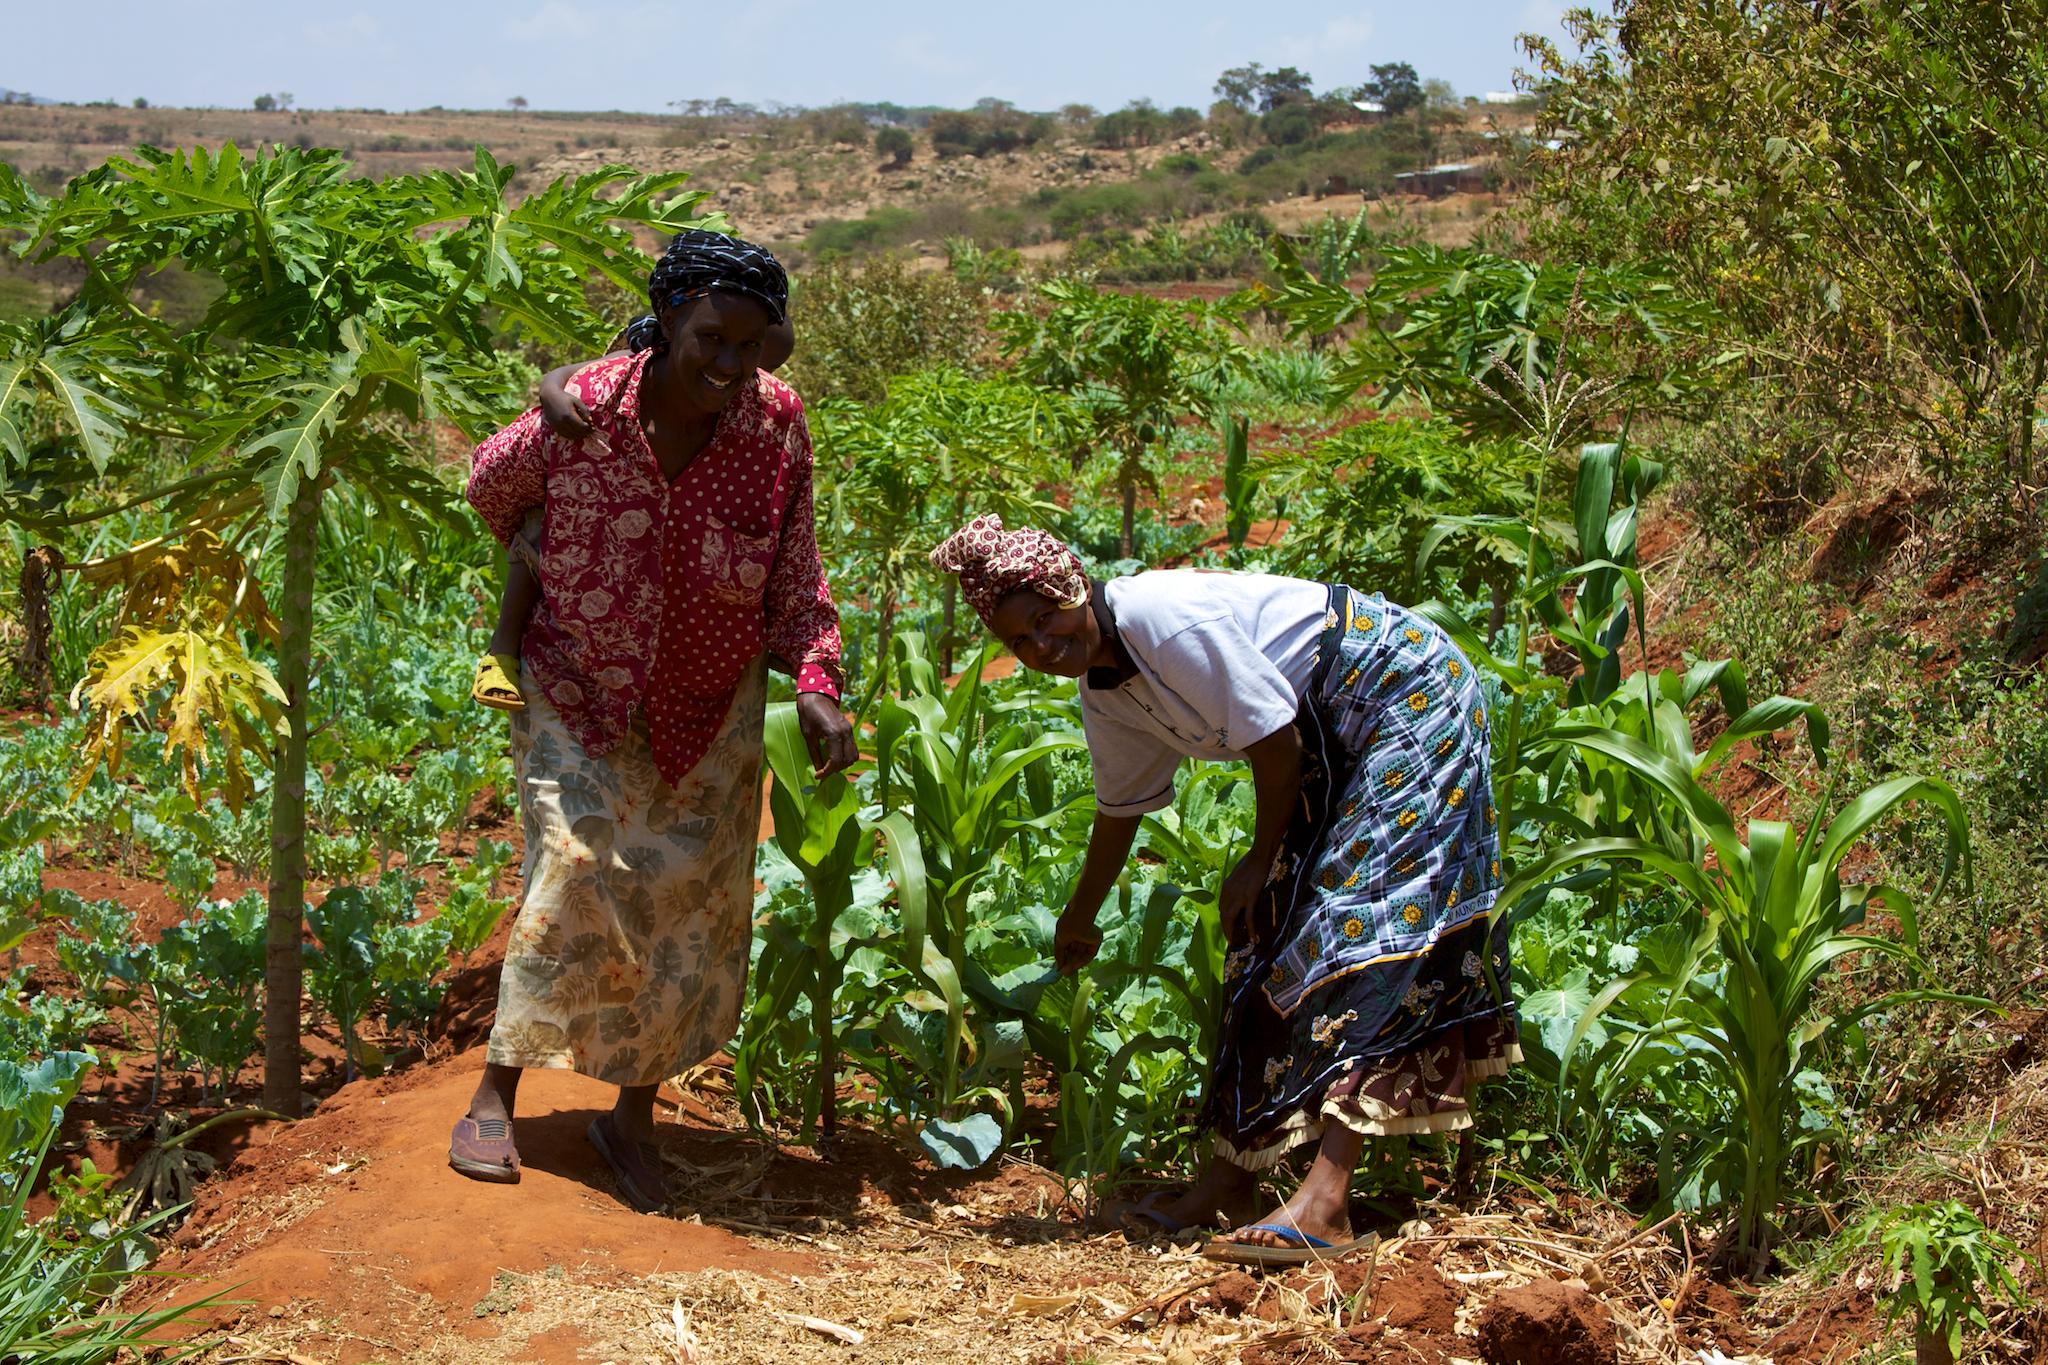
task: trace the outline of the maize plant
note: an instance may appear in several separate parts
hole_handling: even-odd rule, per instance
[[[839,1041],[835,1011],[850,953],[861,946],[891,946],[910,964],[920,963],[926,948],[927,878],[917,837],[903,812],[864,813],[857,783],[842,772],[817,780],[791,704],[769,707],[765,730],[765,748],[772,779],[770,802],[777,845],[803,876],[815,903],[801,938],[776,921],[772,924],[758,964],[753,1002],[743,1028],[744,1041],[736,1050],[735,1087],[742,1096],[751,1093],[775,1019],[783,1018],[799,994],[808,1001],[815,1049],[815,1083],[805,1102],[804,1127],[816,1121],[824,1141],[836,1136]],[[875,857],[878,843],[893,881],[901,919],[893,936],[856,936],[841,929],[841,917],[855,905],[855,875]]]
[[[1822,801],[1801,829],[1776,820],[1751,820],[1744,832],[1689,769],[1635,738],[1582,722],[1553,726],[1543,745],[1569,745],[1612,761],[1661,793],[1690,825],[1710,859],[1677,856],[1660,841],[1628,837],[1581,839],[1544,855],[1502,888],[1496,914],[1580,866],[1638,864],[1699,918],[1675,964],[1623,974],[1594,995],[1564,1052],[1567,1070],[1579,1042],[1615,1007],[1633,1016],[1631,1036],[1612,1063],[1623,1077],[1639,1077],[1670,1062],[1669,1043],[1698,1062],[1715,1096],[1714,1113],[1690,1138],[1682,1184],[1732,1208],[1733,1250],[1757,1269],[1767,1262],[1785,1171],[1800,1147],[1798,1082],[1812,1044],[1857,1020],[1913,1001],[1938,1000],[1984,1007],[1989,1003],[1938,990],[1900,990],[1831,1015],[1816,996],[1834,963],[1859,952],[1881,953],[1920,969],[1915,899],[1896,885],[1843,883],[1840,865],[1873,826],[1911,802],[1927,802],[1944,822],[1948,841],[1935,898],[1960,866],[1966,886],[1971,872],[1967,821],[1955,792],[1939,779],[1901,775],[1858,794],[1829,821]],[[1896,937],[1877,932],[1865,921],[1872,905],[1883,905],[1896,923]]]

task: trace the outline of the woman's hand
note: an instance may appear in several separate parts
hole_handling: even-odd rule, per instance
[[[1054,956],[1057,969],[1063,975],[1079,970],[1095,957],[1103,938],[1094,920],[1110,888],[1115,884],[1126,863],[1141,822],[1141,817],[1096,813],[1082,869],[1068,903],[1059,918],[1054,938]]]
[[[594,429],[594,418],[579,396],[567,387],[567,381],[576,371],[576,366],[563,366],[545,375],[540,383],[539,402],[543,420],[554,434],[568,440],[579,441],[590,435]]]
[[[1251,854],[1239,860],[1220,886],[1218,901],[1220,924],[1227,942],[1231,939],[1240,921],[1258,901],[1267,883],[1270,866],[1257,863]]]
[[[1100,948],[1103,938],[1092,913],[1077,913],[1071,906],[1058,918],[1054,939],[1054,961],[1060,975],[1070,975],[1093,960]]]
[[[817,776],[821,779],[842,771],[857,760],[858,754],[851,725],[834,700],[823,693],[803,692],[796,697],[798,723]]]
[[[1289,724],[1248,746],[1245,751],[1252,769],[1256,801],[1255,831],[1249,850],[1225,877],[1218,893],[1219,920],[1227,941],[1262,895],[1281,848],[1285,832],[1300,801],[1303,750],[1297,728]]]

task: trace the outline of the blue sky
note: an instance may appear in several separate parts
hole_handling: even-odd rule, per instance
[[[1510,87],[1519,31],[1556,32],[1564,0],[1353,0],[1293,6],[1211,0],[1035,0],[1015,5],[897,1],[761,0],[719,7],[668,0],[328,0],[202,0],[181,4],[93,0],[88,34],[68,5],[9,5],[0,85],[66,101],[146,98],[156,104],[242,106],[261,92],[290,90],[301,107],[499,107],[518,94],[538,108],[664,110],[672,100],[721,95],[748,102],[817,105],[844,99],[965,106],[986,95],[1045,110],[1076,101],[1113,109],[1134,97],[1206,108],[1216,73],[1247,61],[1302,67],[1321,88],[1357,83],[1373,62],[1404,61],[1468,94]]]

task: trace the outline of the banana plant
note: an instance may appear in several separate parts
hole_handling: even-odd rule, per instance
[[[850,952],[862,946],[889,946],[914,965],[922,962],[927,948],[927,878],[918,837],[902,811],[865,811],[856,779],[845,772],[817,780],[791,703],[769,707],[764,738],[772,780],[770,803],[777,845],[802,875],[815,903],[801,938],[773,922],[756,967],[755,995],[736,1052],[735,1087],[742,1096],[752,1093],[776,1019],[784,1018],[799,994],[808,999],[815,1050],[815,1087],[805,1103],[805,1127],[816,1121],[824,1142],[836,1136],[839,1040],[836,1009]],[[854,905],[856,873],[872,862],[879,842],[894,888],[900,916],[897,932],[886,937],[852,935],[842,928],[841,919]]]
[[[1751,820],[1744,833],[1689,769],[1638,739],[1582,722],[1553,726],[1542,746],[1572,746],[1623,766],[1680,810],[1711,859],[1677,856],[1660,841],[1636,837],[1575,840],[1537,860],[1502,888],[1495,914],[1586,865],[1639,865],[1699,918],[1674,967],[1634,971],[1613,979],[1592,997],[1563,1053],[1568,1067],[1579,1044],[1616,1007],[1634,1015],[1629,1035],[1610,1064],[1626,1077],[1669,1062],[1668,1044],[1684,1048],[1714,1088],[1716,1119],[1692,1134],[1679,1187],[1717,1191],[1732,1208],[1733,1247],[1758,1268],[1767,1260],[1786,1168],[1800,1147],[1798,1082],[1812,1044],[1865,1017],[1915,1001],[1945,1001],[1986,1009],[1990,1002],[1930,988],[1896,991],[1832,1014],[1816,998],[1833,965],[1858,952],[1879,953],[1920,971],[1916,906],[1912,895],[1891,884],[1844,884],[1840,865],[1874,825],[1915,801],[1930,804],[1944,823],[1948,843],[1933,896],[1938,899],[1959,867],[1966,887],[1971,874],[1967,819],[1955,792],[1939,779],[1901,775],[1860,793],[1828,821],[1823,800],[1801,829],[1774,820]],[[1873,931],[1866,916],[1881,904],[1897,923],[1896,937]]]

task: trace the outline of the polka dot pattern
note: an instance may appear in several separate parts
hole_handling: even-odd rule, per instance
[[[590,755],[604,755],[622,742],[635,708],[644,708],[657,767],[671,786],[697,765],[715,737],[745,668],[764,651],[796,677],[797,689],[839,697],[839,623],[815,537],[811,446],[801,400],[786,384],[761,371],[728,402],[710,442],[672,482],[664,478],[640,425],[640,380],[650,356],[642,352],[584,368],[572,382],[593,417],[594,434],[576,443],[554,435],[535,408],[476,448],[466,497],[499,540],[509,543],[529,511],[546,510],[539,572],[544,596],[525,632],[521,663]]]

